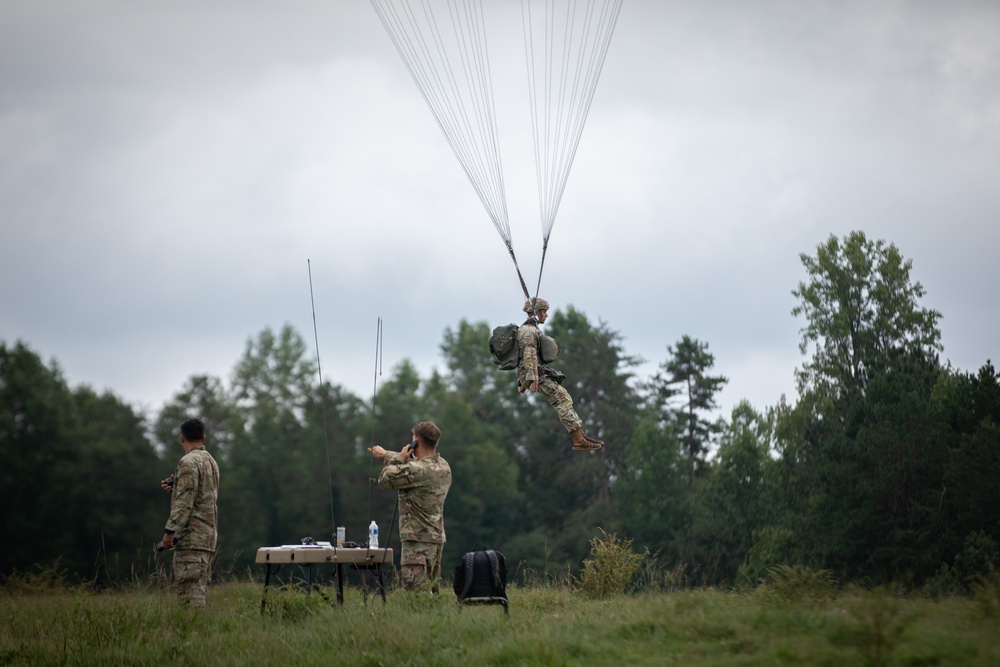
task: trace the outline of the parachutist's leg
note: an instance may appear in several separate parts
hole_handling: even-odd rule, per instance
[[[539,392],[543,394],[558,415],[561,422],[568,432],[572,432],[582,427],[582,421],[573,407],[573,401],[568,391],[553,379],[543,376],[539,382]]]
[[[582,421],[573,407],[573,401],[568,391],[552,378],[543,377],[539,384],[539,390],[546,398],[559,416],[561,422],[573,438],[573,451],[593,451],[599,449],[604,445],[603,441],[590,437],[584,432]]]

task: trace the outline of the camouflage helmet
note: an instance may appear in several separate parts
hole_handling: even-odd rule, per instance
[[[549,305],[548,301],[540,297],[534,297],[536,298],[526,300],[523,308],[524,312],[529,313],[540,311],[546,311],[549,309]]]

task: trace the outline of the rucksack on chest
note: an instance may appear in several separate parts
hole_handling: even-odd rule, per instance
[[[507,573],[503,554],[492,549],[469,552],[463,556],[462,563],[455,569],[454,586],[459,608],[464,604],[503,604],[505,613],[509,613],[506,593]]]
[[[517,324],[512,323],[505,325],[497,326],[493,331],[489,341],[489,347],[492,361],[502,370],[516,370],[519,358],[516,335],[519,328]]]

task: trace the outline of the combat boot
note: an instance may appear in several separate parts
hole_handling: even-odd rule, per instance
[[[601,441],[588,437],[585,433],[582,427],[571,432],[573,443],[572,451],[595,451],[602,448],[603,444]]]

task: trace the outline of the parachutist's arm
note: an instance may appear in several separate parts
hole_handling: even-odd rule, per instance
[[[528,388],[533,392],[537,392],[539,379],[538,370],[538,355],[537,334],[526,337],[523,353],[523,367],[530,372],[530,382]]]

